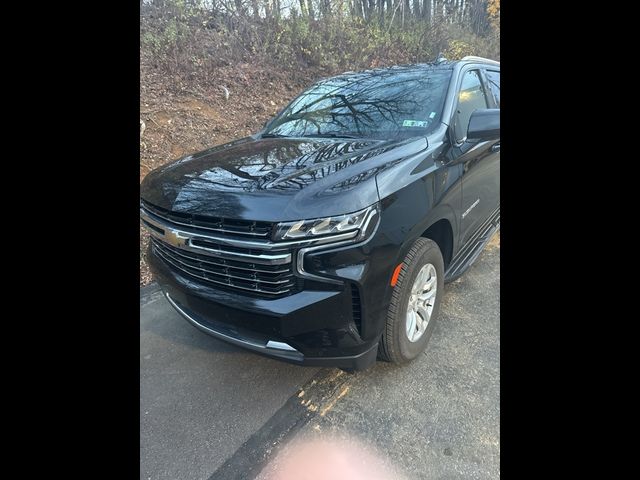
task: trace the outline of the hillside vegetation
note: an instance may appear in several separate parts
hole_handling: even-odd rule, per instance
[[[500,60],[499,29],[500,0],[142,0],[140,8],[140,182],[150,170],[186,154],[253,133],[295,96],[318,79],[338,73],[390,65],[431,61],[440,53],[453,60],[468,55],[478,55]],[[151,281],[144,255],[148,238],[141,228],[141,286]]]

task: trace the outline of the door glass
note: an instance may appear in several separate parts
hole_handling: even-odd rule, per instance
[[[477,109],[482,109],[488,107],[486,96],[477,70],[472,70],[464,74],[461,87],[459,94],[457,107],[455,117],[454,128],[456,140],[460,142],[466,138],[469,121],[471,114]]]
[[[486,76],[488,81],[489,87],[493,94],[496,101],[497,106],[500,107],[500,72],[496,71],[486,71]]]

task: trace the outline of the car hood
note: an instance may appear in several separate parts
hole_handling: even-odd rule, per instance
[[[343,214],[364,208],[379,200],[375,179],[377,173],[426,148],[428,144],[424,138],[399,141],[332,139],[255,138],[249,137],[187,156],[147,174],[141,186],[141,198],[156,206],[185,213],[240,219],[267,221],[284,221]]]

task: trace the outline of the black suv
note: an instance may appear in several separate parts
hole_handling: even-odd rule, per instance
[[[257,134],[181,158],[148,174],[141,186],[140,219],[151,235],[148,258],[155,280],[160,284],[169,302],[192,324],[217,338],[271,356],[301,364],[363,369],[379,358],[395,362],[411,361],[425,349],[437,318],[445,282],[455,279],[471,265],[500,224],[500,63],[477,57],[467,57],[453,63],[441,58],[435,63],[393,67],[345,74],[320,81],[291,102]]]

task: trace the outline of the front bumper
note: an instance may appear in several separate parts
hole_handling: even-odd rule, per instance
[[[185,319],[204,332],[222,340],[267,356],[301,365],[336,367],[359,370],[366,368],[376,361],[379,333],[369,324],[365,325],[357,323],[357,308],[362,308],[356,301],[361,302],[360,293],[366,290],[360,282],[343,281],[341,285],[330,285],[323,289],[306,289],[285,297],[272,299],[258,298],[218,289],[193,280],[171,268],[153,253],[150,247],[147,258],[153,274],[168,300]]]

